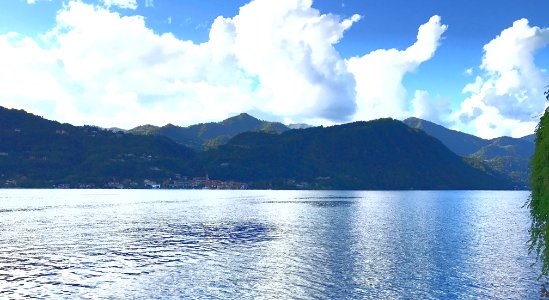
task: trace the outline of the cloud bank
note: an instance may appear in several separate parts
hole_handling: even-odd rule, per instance
[[[124,9],[130,9],[134,10],[138,8],[137,0],[103,0],[104,5],[109,8],[112,6]]]
[[[452,114],[453,121],[462,126],[472,127],[476,133],[483,137],[490,138],[506,135],[518,137],[533,133],[538,121],[536,115],[542,112],[546,104],[543,94],[543,87],[549,83],[549,77],[546,71],[539,68],[535,65],[534,59],[536,52],[549,44],[549,28],[531,27],[526,19],[522,19],[515,22],[498,36],[484,46],[484,53],[480,67],[483,72],[482,76],[477,76],[475,81],[464,87],[463,92],[469,95],[460,105],[460,109]]]
[[[383,49],[374,51],[361,57],[352,58],[346,63],[357,81],[356,88],[358,109],[355,118],[366,120],[383,117],[403,118],[410,115],[407,98],[406,90],[402,83],[404,75],[417,69],[420,64],[432,58],[439,45],[442,34],[446,31],[447,26],[442,24],[440,16],[432,16],[428,22],[420,26],[417,35],[417,41],[411,46],[404,50],[391,49],[387,50]]]
[[[446,28],[437,15],[419,27],[416,43],[405,49],[377,50],[363,56],[346,59],[342,58],[335,47],[346,31],[362,18],[357,14],[345,20],[333,14],[322,14],[312,7],[312,0],[255,0],[240,8],[239,14],[231,18],[218,17],[212,24],[208,41],[200,44],[177,38],[169,33],[159,35],[149,29],[142,16],[124,16],[112,11],[110,7],[137,9],[136,0],[103,0],[104,5],[93,5],[71,0],[57,15],[55,28],[38,38],[31,38],[15,33],[0,35],[0,62],[4,67],[0,71],[0,105],[25,109],[52,119],[79,124],[90,124],[128,128],[146,123],[161,125],[169,122],[182,125],[221,119],[241,112],[254,111],[275,119],[318,124],[326,124],[391,116],[396,118],[410,114],[406,91],[402,84],[402,77],[432,57]],[[146,1],[146,6],[152,6],[154,1]]]

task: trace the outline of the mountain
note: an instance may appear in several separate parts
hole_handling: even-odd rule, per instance
[[[446,128],[440,125],[424,120],[416,118],[408,118],[402,122],[413,128],[420,129],[438,139],[446,146],[455,153],[461,156],[473,158],[478,160],[501,174],[509,177],[518,185],[525,188],[529,185],[530,161],[535,149],[534,139],[534,135],[529,135],[521,138],[501,137],[489,140]]]
[[[283,132],[291,129],[281,123],[262,121],[244,113],[243,113],[220,122],[213,122],[194,125],[187,127],[181,127],[170,124],[160,127],[148,125],[137,127],[127,132],[135,134],[156,135],[165,136],[180,144],[190,147],[196,150],[202,150],[216,147],[225,143],[231,138],[238,134],[249,131]]]
[[[244,114],[216,123],[203,124],[189,127],[186,132],[195,131],[194,136],[199,142],[223,137],[225,144],[199,153],[160,134],[133,134],[90,126],[75,126],[48,120],[21,110],[0,108],[0,187],[123,187],[142,188],[152,182],[161,183],[165,186],[195,186],[194,183],[205,185],[201,179],[186,180],[190,177],[209,175],[214,181],[207,184],[242,187],[239,182],[244,182],[255,188],[367,189],[506,189],[514,187],[506,178],[473,158],[464,159],[451,152],[440,141],[418,129],[413,129],[398,121],[386,119],[369,122],[359,122],[325,128],[319,127],[297,130],[286,130],[277,123],[264,122]],[[161,128],[168,134],[179,133],[180,127],[169,125]],[[250,127],[258,128],[264,131],[249,131],[227,138],[234,133]],[[138,129],[144,132],[160,129],[153,126],[143,126]],[[506,140],[502,139],[498,145],[506,149]],[[513,151],[522,152],[522,147],[515,147]]]
[[[115,127],[110,127],[112,128],[107,128],[107,130],[115,133],[122,133],[126,132],[126,130],[121,128]]]
[[[520,138],[522,140],[531,141],[529,142],[535,143],[536,135],[534,134],[530,134],[532,135],[528,135]]]
[[[461,156],[468,156],[478,151],[483,147],[488,145],[490,142],[479,137],[454,130],[449,129],[440,125],[414,117],[410,117],[402,122],[412,128],[420,129],[439,140],[451,150],[455,153]]]
[[[133,181],[137,187],[143,185],[143,179],[160,180],[191,172],[188,165],[195,155],[194,151],[161,136],[140,136],[111,131],[92,126],[83,126],[79,127],[47,120],[20,110],[7,109],[0,107],[0,186],[4,183],[22,187],[49,187],[60,184],[69,184],[74,187],[79,185],[101,187],[112,181]]]
[[[287,131],[280,134],[260,132],[248,132],[235,136],[227,144],[206,152],[200,153],[195,161],[195,166],[212,177],[250,182],[254,187],[263,188],[359,189],[507,189],[513,186],[502,176],[473,167],[447,148],[438,140],[420,130],[410,128],[401,122],[389,118],[366,122],[358,122],[324,128],[320,127]]]
[[[483,147],[470,156],[475,157],[486,160],[491,159],[500,156],[509,156],[516,157],[531,158],[533,154],[535,149],[535,145],[531,141],[524,139],[519,139],[503,136],[505,137],[501,137],[489,140],[490,144]]]
[[[146,125],[142,125],[126,131],[128,133],[136,134],[141,135],[153,135],[156,131],[160,129],[160,127],[148,124]]]

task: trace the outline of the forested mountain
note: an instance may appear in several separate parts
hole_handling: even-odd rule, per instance
[[[483,147],[489,145],[489,141],[473,135],[468,134],[458,131],[449,129],[440,125],[421,119],[412,117],[404,120],[403,122],[410,127],[420,129],[439,140],[451,150],[455,153],[461,156],[468,156],[478,151]]]
[[[535,146],[534,141],[534,135],[529,135],[521,138],[501,137],[488,140],[446,128],[437,124],[417,118],[409,118],[402,121],[410,127],[420,129],[438,139],[456,154],[466,157],[477,159],[501,174],[509,177],[518,185],[524,188],[528,187],[530,170],[530,161],[533,154]]]
[[[536,135],[534,134],[530,134],[532,135],[528,135],[520,138],[520,139],[532,142],[533,143],[535,143]]]
[[[0,107],[0,180],[11,185],[26,187],[50,187],[60,184],[65,184],[101,187],[108,182],[117,182],[124,179],[135,181],[137,187],[143,184],[144,179],[156,180],[173,177],[179,174],[189,173],[188,162],[196,156],[194,151],[186,147],[179,145],[165,137],[157,136],[139,136],[113,132],[91,126],[78,127],[47,120],[20,110],[7,109]]]
[[[502,176],[475,168],[468,164],[460,157],[450,151],[438,140],[420,130],[410,128],[401,122],[389,118],[368,122],[358,122],[325,128],[319,127],[300,130],[293,130],[278,134],[251,132],[240,134],[218,149],[201,153],[195,162],[195,168],[201,168],[212,177],[223,179],[234,179],[253,183],[256,187],[271,188],[282,188],[296,185],[307,188],[342,189],[503,189],[512,188],[511,184]]]
[[[232,117],[220,122],[213,122],[194,125],[187,127],[181,127],[170,124],[160,127],[150,125],[140,126],[128,131],[128,133],[148,135],[158,135],[165,136],[180,144],[185,145],[199,151],[216,147],[225,143],[234,136],[240,133],[251,131],[282,132],[291,129],[281,123],[263,121],[255,118],[243,112],[242,114]]]
[[[166,186],[179,187],[222,186],[226,188],[241,187],[239,183],[247,183],[254,188],[366,189],[506,189],[515,187],[504,177],[472,159],[468,159],[469,163],[449,150],[438,140],[418,129],[413,129],[398,121],[387,119],[328,127],[317,127],[295,130],[286,130],[277,123],[263,122],[244,114],[221,122],[192,126],[185,129],[203,141],[228,136],[251,127],[265,131],[250,131],[239,134],[228,140],[227,144],[199,153],[160,134],[129,134],[122,131],[115,132],[92,126],[75,126],[47,120],[20,110],[0,108],[0,187],[118,187],[143,188],[149,182],[156,182]],[[142,126],[141,131],[155,130],[154,126]],[[496,153],[500,150],[487,149],[486,153]],[[178,127],[163,127],[178,132]],[[517,147],[516,152],[522,152],[523,148]],[[503,139],[500,147],[506,147]]]

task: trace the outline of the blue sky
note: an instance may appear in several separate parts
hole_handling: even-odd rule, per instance
[[[187,125],[199,122],[216,121],[244,111],[265,119],[326,125],[385,117],[402,119],[413,115],[484,137],[505,135],[520,136],[532,133],[537,121],[536,116],[544,110],[543,87],[549,83],[549,19],[546,14],[549,3],[545,0],[526,1],[354,0],[343,1],[269,0],[242,1],[120,0],[83,1],[9,0],[3,2],[0,14],[0,64],[4,61],[7,67],[0,71],[0,105],[22,109],[64,122],[128,128],[146,123]]]

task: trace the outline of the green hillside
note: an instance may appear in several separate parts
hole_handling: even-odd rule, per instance
[[[413,129],[398,121],[390,119],[382,119],[369,122],[358,122],[325,128],[320,127],[288,131],[281,134],[274,134],[254,132],[240,134],[218,149],[199,154],[194,167],[201,168],[212,177],[223,179],[232,179],[254,183],[256,187],[271,188],[301,187],[305,188],[338,189],[507,189],[513,186],[501,176],[488,174],[468,164],[460,157],[448,150],[441,142],[419,130]]]
[[[517,188],[526,189],[529,187],[530,179],[530,161],[534,151],[534,137],[530,135],[521,138],[501,137],[489,140],[446,128],[437,124],[417,118],[409,118],[402,121],[410,127],[420,129],[438,139],[453,152],[461,156],[478,160],[487,166],[504,176],[509,177]]]
[[[113,132],[90,126],[78,127],[47,120],[20,110],[10,110],[0,107],[0,174],[2,181],[25,187],[51,187],[58,184],[89,185],[102,188],[107,182],[129,180],[142,183],[144,179],[156,180],[173,177],[177,174],[189,173],[188,163],[195,155],[194,151],[177,144],[165,137],[155,136],[140,136]]]
[[[289,128],[281,123],[262,121],[244,113],[243,113],[220,122],[213,122],[194,125],[187,127],[181,127],[170,124],[160,127],[156,127],[148,125],[137,127],[128,131],[128,133],[150,135],[156,135],[165,136],[180,144],[185,145],[199,151],[216,147],[224,144],[231,138],[240,133],[251,131],[282,132],[289,130]]]

